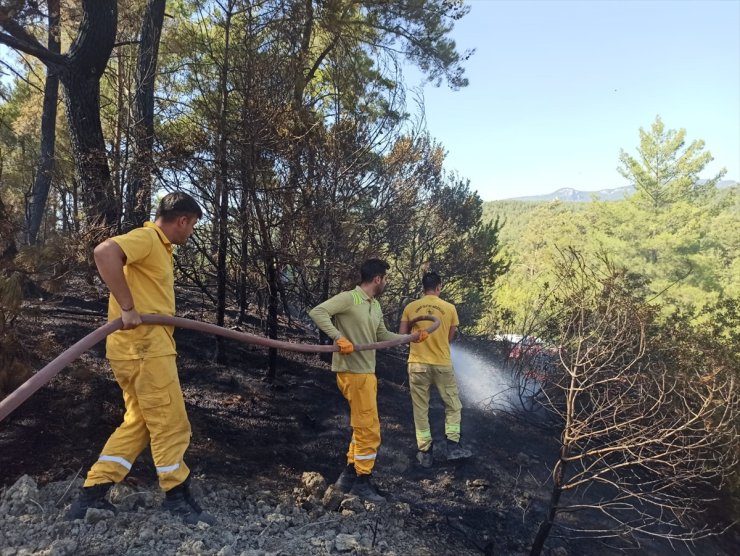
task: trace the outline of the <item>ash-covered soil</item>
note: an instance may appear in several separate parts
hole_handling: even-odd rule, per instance
[[[176,332],[181,379],[193,431],[192,444],[186,456],[203,506],[217,517],[218,525],[187,526],[158,508],[161,501],[150,456],[144,452],[125,481],[113,489],[110,500],[119,507],[119,514],[92,510],[84,521],[66,522],[62,518],[88,469],[124,412],[120,392],[105,361],[102,344],[82,356],[0,425],[0,556],[129,554],[308,555],[347,554],[409,555],[526,554],[545,511],[549,495],[549,467],[557,452],[557,432],[533,425],[515,415],[464,400],[463,439],[476,455],[466,462],[447,463],[440,448],[431,470],[417,466],[412,414],[406,381],[403,351],[379,356],[379,404],[383,441],[374,476],[391,501],[378,506],[325,492],[344,466],[346,446],[350,436],[348,410],[328,366],[317,357],[284,352],[279,353],[280,376],[274,384],[266,382],[267,351],[230,341],[227,365],[213,363],[213,338],[182,330]],[[17,326],[34,368],[39,368],[105,321],[103,294],[96,298],[61,297],[29,306]],[[646,539],[638,545],[629,539],[578,540],[555,533],[546,546],[550,554],[622,554],[625,549],[637,554],[733,554],[739,538],[732,532],[717,542],[708,542],[689,548]],[[434,438],[443,446],[443,405],[435,396],[431,413]],[[292,341],[315,341],[308,330],[295,324],[283,331]],[[200,310],[184,302],[179,316],[204,318]],[[495,369],[495,357],[488,353],[478,360]],[[242,330],[260,334],[257,320]]]

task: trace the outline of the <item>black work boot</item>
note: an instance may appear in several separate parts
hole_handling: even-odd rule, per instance
[[[371,475],[358,475],[350,491],[350,494],[371,502],[380,503],[386,502],[386,498],[378,491],[377,487],[372,480]]]
[[[433,464],[433,453],[431,448],[426,451],[417,451],[416,458],[421,467],[426,468],[431,468]]]
[[[447,439],[447,460],[451,461],[454,460],[458,460],[470,458],[472,455],[472,451],[464,447],[458,442],[452,441],[454,440]]]
[[[334,484],[335,489],[343,493],[349,492],[353,486],[357,477],[357,473],[353,464],[348,464],[342,472]]]
[[[184,523],[194,525],[201,521],[210,525],[216,524],[216,518],[202,509],[194,498],[190,490],[190,476],[183,483],[166,492],[166,497],[162,507],[174,515],[180,516]]]
[[[109,502],[104,498],[113,484],[109,482],[82,488],[77,499],[74,500],[70,508],[65,515],[66,520],[84,519],[88,509],[91,508],[107,510],[116,513],[117,509]]]

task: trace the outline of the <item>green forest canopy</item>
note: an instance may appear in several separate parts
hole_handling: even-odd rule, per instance
[[[719,190],[713,183],[701,181],[657,207],[650,195],[639,189],[632,195],[620,201],[600,201],[595,199],[588,203],[558,201],[497,201],[484,203],[484,219],[501,221],[502,252],[512,262],[509,272],[498,281],[492,292],[493,303],[486,322],[489,327],[499,326],[502,331],[513,331],[528,320],[528,313],[538,306],[548,286],[552,286],[553,270],[563,250],[571,248],[591,256],[601,253],[648,284],[651,299],[662,306],[665,314],[680,310],[691,314],[698,323],[710,319],[714,309],[724,301],[740,299],[740,191],[737,184]]]

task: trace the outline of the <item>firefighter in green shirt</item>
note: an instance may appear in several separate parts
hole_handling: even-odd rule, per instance
[[[309,314],[320,329],[336,342],[341,351],[332,355],[332,371],[336,373],[337,386],[350,405],[350,422],[353,432],[347,455],[347,465],[336,482],[335,488],[374,502],[384,502],[385,498],[379,493],[371,478],[380,442],[380,426],[377,408],[377,380],[375,374],[375,350],[354,352],[353,344],[367,344],[397,338],[401,336],[387,330],[380,305],[376,298],[383,292],[387,281],[386,275],[389,265],[384,261],[377,259],[368,259],[360,267],[360,284],[352,290],[340,293],[312,309]],[[422,330],[413,334],[415,342],[424,341],[428,335],[426,331]]]

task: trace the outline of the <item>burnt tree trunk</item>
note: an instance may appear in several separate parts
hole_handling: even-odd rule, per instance
[[[12,219],[1,197],[0,198],[0,269],[10,268],[13,261],[18,251],[15,239],[16,230],[14,228]],[[0,164],[0,178],[2,174],[2,169]]]
[[[112,51],[116,36],[117,24],[117,0],[83,0],[83,17],[76,38],[65,57],[67,62],[59,75],[64,88],[71,142],[86,208],[86,221],[89,229],[100,227],[109,228],[116,224],[117,216],[116,200],[112,194],[112,183],[100,118],[100,81]]]
[[[242,219],[240,229],[240,248],[239,271],[238,296],[239,312],[238,322],[242,323],[246,321],[246,313],[248,305],[248,268],[249,260],[248,256],[249,250],[249,209],[247,195],[243,190],[240,199],[240,215]]]
[[[320,258],[319,271],[319,289],[320,293],[319,304],[325,301],[329,298],[330,284],[330,271],[328,263],[328,259],[330,255],[328,247],[324,249]],[[319,329],[319,345],[329,345],[333,344],[333,339]],[[319,358],[325,362],[331,363],[332,359],[332,354],[323,352],[319,354]]]
[[[264,265],[264,274],[268,289],[267,312],[267,333],[269,338],[278,339],[278,318],[279,289],[277,284],[278,278],[278,268],[277,259],[271,236],[271,228],[260,202],[257,195],[256,188],[251,188],[249,192],[251,196],[259,233],[261,257]],[[267,377],[269,382],[273,382],[277,375],[277,352],[276,348],[270,348],[268,358],[268,372]]]
[[[56,130],[56,123],[59,81],[59,77],[50,66],[47,70],[44,94],[41,125],[41,139],[38,169],[33,187],[26,227],[28,244],[34,245],[44,216],[51,183],[54,163]],[[51,53],[60,54],[61,48],[59,29],[60,17],[59,0],[48,0],[48,48]]]
[[[540,524],[530,551],[529,556],[539,556],[542,552],[545,542],[548,537],[555,520],[558,510],[558,506],[563,490],[563,486],[568,453],[568,448],[566,444],[561,447],[561,453],[559,461],[557,462],[553,471],[553,486],[551,494],[551,498],[546,517]]]
[[[250,219],[251,213],[250,203],[251,199],[251,192],[255,186],[255,173],[254,154],[255,150],[254,139],[251,134],[246,138],[242,139],[239,144],[239,166],[240,186],[239,209],[239,226],[240,238],[238,298],[239,306],[239,323],[245,322],[248,303],[248,279],[249,249],[251,233]],[[240,123],[242,129],[249,130],[249,112],[247,104],[248,100],[251,96],[251,91],[247,83],[241,108]]]
[[[228,275],[227,261],[228,241],[228,216],[229,194],[227,147],[228,143],[228,135],[227,128],[229,95],[228,82],[230,38],[232,10],[232,2],[229,2],[226,9],[224,59],[220,77],[220,86],[219,109],[217,129],[217,142],[215,154],[216,178],[216,191],[215,200],[217,204],[217,227],[218,233],[217,270],[217,293],[216,324],[224,327],[226,304],[226,290]],[[222,364],[226,363],[225,352],[225,341],[220,335],[216,340],[216,348],[215,359],[217,363]]]
[[[133,136],[134,140],[134,154],[126,200],[126,221],[134,227],[139,227],[150,218],[151,209],[152,177],[154,166],[152,153],[154,137],[154,93],[158,54],[165,9],[166,0],[149,0],[142,22],[136,72],[136,88],[133,111],[134,116]]]
[[[270,253],[267,262],[267,280],[269,297],[268,298],[267,329],[268,337],[274,339],[278,339],[278,308],[279,302],[278,271],[274,254]],[[277,376],[277,348],[269,348],[268,353],[268,372],[267,377],[269,382],[273,383]]]

